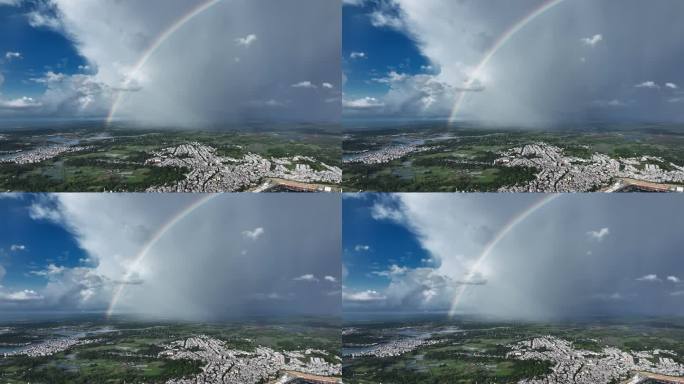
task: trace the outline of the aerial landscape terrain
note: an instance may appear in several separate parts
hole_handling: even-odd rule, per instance
[[[421,193],[375,194],[345,194],[343,202],[343,309],[342,352],[344,381],[351,384],[442,383],[599,384],[684,383],[684,265],[681,260],[682,239],[677,228],[682,226],[680,194],[479,194]]]
[[[340,5],[336,1],[292,0],[274,5],[268,1],[235,2],[215,0],[163,1],[95,1],[77,8],[70,1],[54,0],[0,1],[0,191],[27,192],[327,192],[340,191],[341,173]],[[302,41],[295,51],[281,41]]]
[[[427,383],[442,382],[465,383],[587,383],[684,383],[684,337],[681,319],[673,320],[665,318],[635,319],[588,320],[564,323],[534,323],[468,319],[442,319],[429,317],[424,319],[375,321],[346,324],[343,333],[344,382],[353,383]]]
[[[647,4],[634,0],[618,3],[558,0],[483,1],[415,0],[368,0],[344,2],[342,39],[343,101],[343,187],[344,191],[409,192],[684,192],[684,78],[678,68],[684,58],[680,42],[674,36],[684,33],[678,20],[684,12],[683,4],[674,0],[660,0]],[[632,25],[640,25],[644,28],[636,32]]]
[[[88,128],[86,124],[79,123],[83,128],[0,130],[0,190],[7,191],[176,192],[290,191],[338,191],[341,180],[341,138],[330,128],[283,129],[267,131],[210,131],[160,130],[125,128]]]
[[[339,198],[334,194],[119,194],[89,193],[27,194],[5,194],[0,200],[0,238],[0,383],[162,383],[175,384],[208,383],[261,384],[272,383],[337,383],[341,382],[340,233],[335,220],[339,215]],[[293,227],[292,216],[303,221]]]
[[[212,383],[337,383],[341,374],[339,326],[334,319],[316,319],[286,320],[282,323],[257,321],[234,323],[195,323],[160,321],[146,321],[116,318],[110,320],[85,316],[72,319],[34,322],[20,321],[1,324],[0,380],[5,383],[165,383],[173,384]]]
[[[661,191],[684,192],[684,126],[656,125],[641,127],[613,127],[600,123],[589,129],[561,130],[488,129],[476,126],[460,128],[439,127],[438,123],[418,122],[412,125],[408,123],[382,129],[347,131],[343,145],[343,184],[346,191],[449,191],[524,192]]]

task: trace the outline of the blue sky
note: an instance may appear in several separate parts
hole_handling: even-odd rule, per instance
[[[379,221],[373,218],[371,210],[374,204],[385,199],[382,195],[370,195],[362,198],[345,198],[343,206],[343,252],[344,264],[349,274],[345,280],[346,285],[376,290],[384,288],[388,284],[388,279],[378,276],[377,273],[389,270],[392,265],[400,265],[413,268],[430,265],[428,252],[424,250],[413,233],[404,226],[390,221]]]
[[[46,89],[46,84],[34,80],[43,77],[45,72],[50,71],[68,74],[75,74],[83,71],[87,63],[83,57],[79,55],[72,42],[62,34],[50,28],[31,25],[30,18],[26,15],[36,11],[37,5],[31,2],[25,2],[18,6],[0,6],[0,53],[2,57],[0,61],[0,72],[4,78],[4,82],[0,87],[0,91],[4,97],[12,99],[23,97],[38,98]]]
[[[345,0],[343,10],[343,26],[344,116],[349,119],[412,119],[437,118],[456,121],[476,121],[506,126],[551,126],[562,123],[584,123],[588,121],[627,122],[683,122],[684,80],[679,69],[684,61],[684,49],[679,40],[684,28],[678,21],[684,13],[684,5],[678,0],[659,0],[648,2],[636,0],[615,1],[569,0],[554,2],[548,0],[490,1],[468,0]]]
[[[341,110],[340,44],[341,9],[337,1],[297,0],[275,3],[264,0],[242,0],[211,2],[204,0],[169,0],[141,1],[136,0],[75,2],[68,0],[1,0],[0,5],[0,119],[73,119],[112,118],[146,125],[182,127],[212,126],[250,121],[319,122],[339,122]],[[295,48],[282,41],[299,41]]]
[[[638,194],[615,196],[596,194],[571,195],[511,194],[349,194],[343,200],[343,313],[379,313],[396,314],[417,312],[467,314],[538,320],[561,319],[591,316],[656,315],[684,315],[684,265],[681,258],[684,241],[680,235],[684,220],[680,196]]]
[[[40,276],[41,272],[47,270],[50,264],[71,268],[81,265],[88,265],[87,256],[79,246],[73,235],[61,226],[49,221],[38,221],[30,218],[30,206],[44,198],[39,195],[26,195],[22,198],[0,198],[0,215],[3,219],[0,224],[0,265],[5,272],[0,284],[17,291],[26,289],[36,290],[45,285],[46,276]]]
[[[194,320],[205,320],[256,315],[339,315],[341,293],[339,196],[327,194],[317,196],[232,194],[226,195],[161,194],[87,194],[0,194],[0,311],[0,321],[16,315],[104,312],[117,296],[112,313]],[[291,218],[296,217],[302,221],[293,227]]]
[[[432,72],[425,67],[430,64],[420,52],[413,41],[405,34],[390,28],[378,28],[373,25],[369,15],[381,8],[379,4],[368,2],[360,6],[348,6],[343,8],[343,50],[342,54],[343,68],[346,78],[345,90],[347,98],[380,97],[388,91],[388,85],[370,79],[386,77],[389,70],[412,74]]]

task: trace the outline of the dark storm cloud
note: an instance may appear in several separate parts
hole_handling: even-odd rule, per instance
[[[106,115],[119,95],[123,96],[114,118],[164,126],[220,125],[253,121],[337,122],[340,114],[340,66],[340,3],[335,0],[224,0],[198,14],[161,40],[167,30],[198,6],[210,2],[173,0],[163,1],[95,1],[79,4],[67,0],[48,0],[28,16],[36,28],[53,28],[70,39],[88,63],[92,73],[72,75],[59,74],[45,75],[46,93],[32,101],[31,109],[5,111],[11,116],[54,116],[69,117]],[[140,68],[136,68],[148,52],[153,52]],[[292,87],[306,81],[311,87]]]
[[[392,83],[386,95],[375,102],[383,108],[353,108],[353,103],[347,102],[349,115],[436,116],[449,116],[460,95],[459,89],[474,75],[481,92],[468,92],[456,119],[476,119],[506,125],[551,125],[558,122],[579,122],[596,119],[614,121],[684,121],[683,96],[679,87],[684,81],[680,68],[684,62],[684,47],[681,43],[684,27],[680,21],[684,13],[684,3],[676,0],[660,0],[645,2],[637,0],[609,1],[576,0],[564,2],[535,18],[505,41],[507,31],[545,2],[535,0],[510,2],[505,0],[469,1],[428,0],[393,0],[402,21],[381,27],[399,29],[412,38],[422,53],[438,71],[431,80],[444,85],[439,92],[430,93],[413,77],[426,76],[421,74],[405,77]],[[474,71],[500,39],[505,42],[479,74]],[[657,87],[635,87],[645,82],[653,82]]]
[[[473,228],[487,227],[498,234],[509,222],[535,203],[542,196],[494,195],[476,195],[405,194],[396,196],[403,215],[377,217],[383,220],[393,219],[410,228],[435,261],[435,267],[404,270],[392,276],[384,289],[373,288],[382,300],[355,300],[354,293],[363,292],[367,287],[347,286],[345,297],[347,307],[399,311],[425,310],[448,311],[459,291],[465,291],[455,308],[455,313],[471,313],[530,319],[568,318],[607,315],[683,315],[684,293],[682,252],[684,241],[680,235],[684,224],[684,211],[681,195],[605,195],[601,194],[563,195],[531,214],[509,232],[492,250],[488,257],[477,263],[486,246]],[[463,289],[463,282],[471,283]]]
[[[204,195],[86,194],[60,194],[36,201],[30,209],[32,218],[39,222],[48,221],[59,224],[69,231],[89,257],[91,266],[68,267],[50,264],[35,273],[45,279],[45,286],[24,292],[9,285],[0,289],[0,306],[6,310],[37,310],[48,311],[105,310],[123,284],[122,291],[113,312],[169,318],[200,320],[232,318],[254,315],[280,315],[307,314],[333,316],[340,313],[340,221],[339,196],[329,194],[311,195],[269,195],[233,194],[217,195],[170,226],[146,254],[142,252],[157,232]],[[137,232],[143,228],[144,236]]]

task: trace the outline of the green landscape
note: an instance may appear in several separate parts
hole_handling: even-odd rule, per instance
[[[558,173],[558,180],[565,174],[553,168],[559,160],[567,160],[572,166],[581,162],[597,165],[591,155],[602,154],[611,159],[650,157],[635,165],[636,170],[643,170],[647,164],[657,165],[663,172],[682,171],[677,167],[684,165],[684,126],[674,125],[619,126],[598,125],[580,129],[571,127],[551,130],[535,130],[511,128],[490,128],[475,126],[452,127],[435,123],[416,123],[382,128],[347,130],[343,144],[343,186],[346,191],[446,192],[461,191],[469,192],[486,191],[498,191],[504,188],[533,182],[540,172]],[[541,143],[562,149],[565,159],[540,159],[541,165],[509,165],[497,161],[505,151],[519,146]],[[599,175],[589,188],[571,185],[570,189],[600,190],[622,175],[611,175],[607,170],[605,175]],[[407,149],[394,156],[387,156],[387,151],[402,147]],[[552,185],[542,186],[540,192],[556,192]],[[679,174],[674,179],[673,184],[682,184]],[[544,160],[548,163],[550,169],[545,169]],[[380,155],[373,158],[374,152]],[[602,164],[598,164],[599,172]]]
[[[326,351],[317,355],[334,363],[340,363],[329,356],[338,356],[340,347],[339,326],[334,319],[304,319],[290,320],[279,323],[259,320],[239,323],[190,323],[147,321],[116,319],[109,321],[93,319],[25,323],[21,322],[3,324],[0,333],[0,351],[7,352],[68,335],[78,335],[79,344],[47,356],[32,356],[24,354],[7,355],[0,358],[0,381],[8,384],[23,383],[162,383],[172,379],[190,378],[199,373],[204,365],[204,361],[183,358],[173,359],[159,355],[171,341],[200,336],[220,341],[225,347],[249,353],[260,347],[270,348],[276,351],[286,351],[310,349]],[[195,346],[190,350],[199,350]]]
[[[470,320],[429,320],[351,323],[345,324],[348,330],[343,337],[344,371],[345,382],[355,384],[384,383],[388,384],[405,383],[516,383],[521,380],[542,379],[551,373],[557,362],[541,359],[520,359],[512,357],[513,345],[539,337],[549,337],[567,341],[577,350],[596,352],[599,357],[605,354],[604,350],[611,347],[630,353],[645,351],[662,350],[659,355],[672,359],[675,364],[684,364],[684,322],[680,319],[612,319],[608,321],[602,320],[554,323],[503,322]],[[408,328],[422,334],[429,334],[436,343],[432,345],[423,345],[399,355],[382,357],[372,356],[351,357],[349,351],[362,346],[388,345],[392,341],[396,342]],[[608,371],[615,369],[608,360],[600,360],[599,368]],[[623,379],[629,378],[630,371]]]
[[[248,154],[255,154],[267,159],[306,156],[317,160],[308,164],[315,170],[321,170],[320,162],[337,167],[341,166],[341,138],[331,127],[298,127],[279,130],[223,130],[207,131],[157,130],[137,128],[108,128],[79,127],[73,128],[22,129],[0,131],[0,191],[51,192],[74,191],[100,192],[104,191],[127,192],[144,191],[152,187],[171,184],[184,180],[191,169],[184,166],[157,166],[149,162],[154,152],[188,143],[194,143],[214,149],[216,156],[239,159]],[[37,153],[60,145],[64,147],[64,151],[39,157],[35,161],[25,162],[10,161],[8,157],[23,153]]]

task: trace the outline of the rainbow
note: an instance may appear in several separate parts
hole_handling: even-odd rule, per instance
[[[476,275],[482,265],[487,259],[495,247],[512,231],[520,224],[537,211],[556,199],[562,194],[549,194],[521,212],[506,223],[493,239],[487,244],[471,268],[466,276],[465,282],[472,280]],[[449,313],[450,318],[454,316],[457,308],[461,301],[469,285],[467,284],[461,284],[457,290],[452,303]]]
[[[146,64],[151,57],[162,44],[172,35],[194,18],[223,0],[209,0],[193,8],[173,23],[158,36],[143,54],[134,66],[132,71],[128,73],[123,85],[124,89],[128,87],[133,79]],[[127,93],[123,90],[119,90],[116,95],[108,113],[106,120],[107,125],[111,124],[113,118],[117,111],[125,93]]]
[[[538,17],[565,1],[566,0],[548,0],[535,9],[504,32],[490,49],[484,56],[469,77],[463,90],[461,90],[456,102],[451,112],[449,119],[449,123],[453,123],[457,114],[458,114],[469,90],[473,85],[489,62],[506,43],[521,30]]]
[[[160,239],[164,237],[169,230],[197,209],[201,207],[221,194],[208,194],[196,200],[178,212],[173,216],[154,233],[136,256],[123,278],[123,282],[116,287],[105,315],[109,318],[112,314],[116,305],[120,299],[127,284],[126,282],[131,278],[133,273],[137,270],[151,249],[157,244]]]

